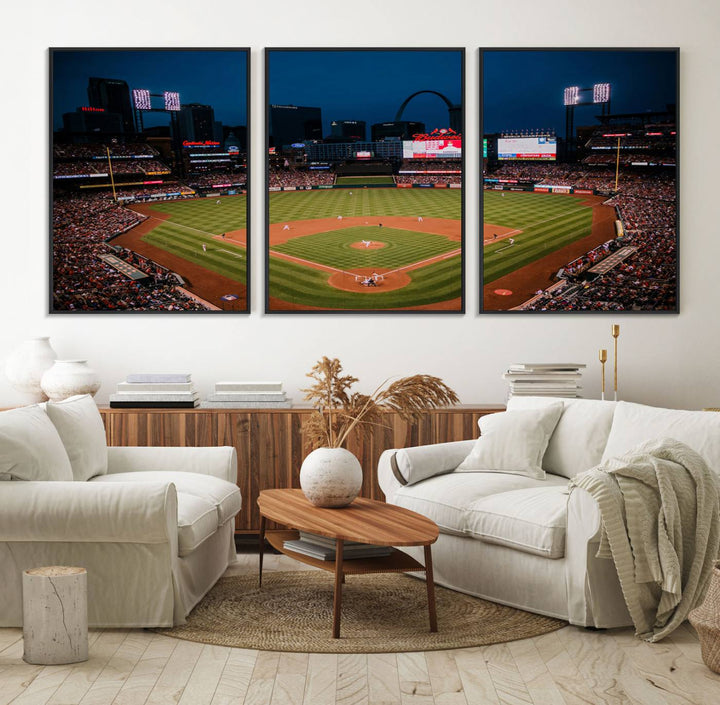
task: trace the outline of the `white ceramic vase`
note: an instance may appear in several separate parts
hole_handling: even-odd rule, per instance
[[[342,507],[351,503],[359,493],[362,485],[362,468],[357,458],[349,451],[343,448],[320,448],[311,452],[303,461],[300,472],[300,485],[305,495],[311,504],[320,507]]]
[[[94,396],[101,384],[98,374],[93,369],[89,367],[86,360],[56,360],[53,366],[43,374],[41,381],[42,389],[51,401],[59,401],[75,395],[89,394]]]
[[[6,359],[5,373],[12,386],[18,391],[31,397],[33,402],[47,401],[47,397],[41,387],[41,379],[44,373],[52,367],[57,355],[49,343],[49,337],[35,337],[25,341]]]

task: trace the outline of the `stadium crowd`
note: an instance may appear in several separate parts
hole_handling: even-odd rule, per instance
[[[202,305],[178,292],[175,285],[168,278],[166,272],[150,273],[153,277],[150,284],[140,284],[129,279],[103,262],[99,255],[115,253],[106,240],[131,228],[143,219],[142,215],[116,204],[109,195],[101,194],[62,196],[56,194],[53,209],[53,297],[55,310],[205,310]]]
[[[323,185],[332,185],[335,181],[335,172],[323,171],[318,170],[310,171],[291,169],[287,170],[283,169],[271,169],[268,175],[269,187],[305,187]]]
[[[597,248],[567,265],[562,271],[568,286],[537,298],[525,308],[529,310],[653,310],[674,309],[677,298],[677,252],[676,239],[677,217],[675,179],[668,175],[657,174],[653,176],[639,177],[623,182],[617,193],[607,204],[615,206],[624,228],[623,236]],[[633,246],[637,250],[609,271],[597,277],[586,271],[620,246]]]

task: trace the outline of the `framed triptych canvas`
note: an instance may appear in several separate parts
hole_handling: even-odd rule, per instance
[[[249,312],[248,257],[249,49],[50,49],[51,124],[51,258],[50,309],[51,313],[110,312]]]
[[[678,49],[607,49],[488,49],[481,51],[481,93],[482,179],[481,312],[662,312],[678,312]]]
[[[266,312],[463,312],[463,97],[464,53],[463,49],[267,49],[266,54],[267,203],[266,260]]]

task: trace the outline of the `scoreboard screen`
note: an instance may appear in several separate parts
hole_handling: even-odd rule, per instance
[[[555,161],[557,153],[555,137],[545,136],[541,137],[498,138],[498,160]]]
[[[151,95],[149,90],[145,89],[133,89],[132,93],[133,95],[133,104],[137,110],[151,110]]]
[[[413,141],[403,141],[403,159],[409,159],[448,158],[461,158],[462,154],[462,142],[461,138],[455,138],[453,139],[440,139]]]

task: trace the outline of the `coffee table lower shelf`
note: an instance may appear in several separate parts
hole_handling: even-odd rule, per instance
[[[357,574],[425,571],[425,567],[409,555],[394,548],[392,553],[388,556],[357,559],[345,559],[342,563],[342,570],[345,575]],[[284,548],[284,541],[299,539],[299,532],[294,530],[272,530],[266,531],[265,536],[269,544],[278,551],[300,562],[331,572],[335,572],[335,560],[322,560]]]
[[[334,589],[332,638],[340,638],[340,617],[342,593],[342,585],[346,575],[381,573],[412,572],[421,571],[426,573],[430,632],[437,632],[437,620],[430,545],[424,545],[426,567],[407,554],[394,548],[390,556],[343,560],[339,556],[334,560],[321,560],[284,548],[284,541],[299,539],[299,532],[295,530],[280,530],[264,531],[264,516],[261,526],[259,561],[259,585],[262,586],[263,544],[265,539],[278,551],[302,563],[334,573]]]

